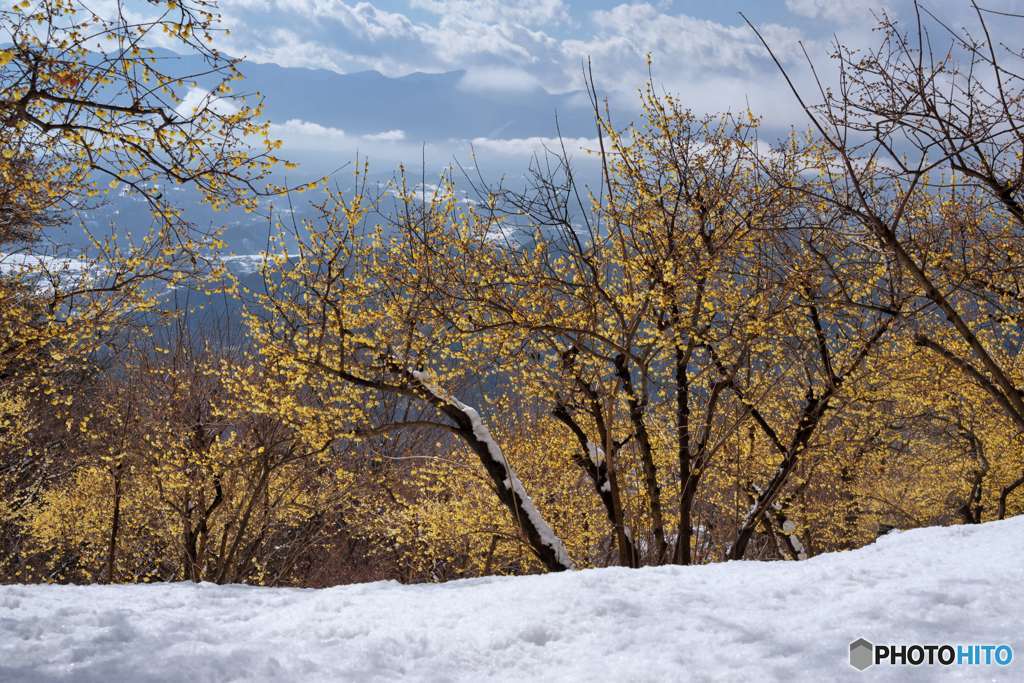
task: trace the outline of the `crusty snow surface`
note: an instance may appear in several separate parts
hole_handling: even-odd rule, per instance
[[[770,680],[801,681],[903,679],[1024,680],[1024,517],[970,527],[931,528],[894,533],[861,550],[825,555],[801,562],[739,562],[692,567],[587,570],[556,575],[465,580],[436,585],[405,586],[387,581],[319,590],[181,584],[114,586],[0,586],[0,681],[358,681],[391,680],[467,681]],[[874,667],[861,674],[848,666],[848,643],[860,636],[877,643],[1005,643],[1014,646],[1015,660],[1009,667]]]

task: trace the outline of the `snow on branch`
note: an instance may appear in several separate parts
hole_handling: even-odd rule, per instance
[[[499,496],[508,505],[529,539],[534,550],[549,569],[555,571],[573,569],[574,565],[564,545],[537,508],[476,409],[463,403],[440,389],[425,372],[409,369],[408,373],[427,394],[430,400],[461,426],[460,434],[466,439],[481,458],[497,488]]]

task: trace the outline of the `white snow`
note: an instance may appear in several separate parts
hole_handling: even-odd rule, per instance
[[[53,256],[22,251],[10,253],[0,252],[0,276],[24,278],[34,283],[36,291],[41,294],[51,293],[54,286],[62,290],[73,285],[83,285],[102,270],[95,265],[75,258]]]
[[[5,275],[14,274],[34,273],[42,271],[51,273],[64,272],[81,272],[87,268],[88,264],[80,260],[68,257],[58,257],[22,251],[10,253],[0,252],[0,273]]]
[[[807,559],[807,554],[799,537],[794,534],[790,534],[788,537],[793,548],[797,554],[797,559],[802,560]]]
[[[220,256],[221,260],[234,272],[241,275],[248,275],[258,273],[266,260],[266,254],[244,254],[240,255],[236,254]]]
[[[491,578],[409,586],[386,582],[313,590],[182,584],[118,586],[0,586],[0,681],[180,681],[190,683],[210,681],[665,681],[669,680],[800,681],[851,680],[1023,680],[1024,516],[1002,522],[892,533],[862,550],[818,556],[803,562],[739,562],[691,567],[591,570],[538,576]],[[1005,643],[1014,646],[1014,662],[1008,667],[874,667],[861,674],[847,665],[849,643],[860,636],[876,643]]]
[[[797,526],[792,520],[786,519],[782,525],[782,531],[787,537],[793,549],[797,554],[797,559],[801,560],[805,560],[808,556],[802,542],[796,532]],[[776,504],[772,506],[778,509],[782,506]]]
[[[235,254],[219,255],[220,260],[233,272],[240,275],[248,275],[260,273],[270,257],[265,251],[253,254]],[[284,258],[289,261],[297,260],[300,256],[299,252],[285,253]]]

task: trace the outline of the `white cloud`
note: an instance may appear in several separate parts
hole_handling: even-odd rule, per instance
[[[588,155],[598,147],[598,141],[594,138],[563,138],[534,136],[525,138],[491,138],[481,137],[473,138],[470,142],[474,150],[480,154],[494,154],[506,157],[527,157],[550,150],[561,154],[563,144],[569,155]]]
[[[737,18],[736,24],[726,24],[683,14],[671,14],[649,3],[632,3],[594,12],[591,17],[595,30],[590,36],[565,40],[562,44],[564,70],[561,77],[579,87],[581,83],[581,63],[590,59],[599,89],[612,97],[619,110],[636,108],[636,92],[649,78],[646,56],[652,55],[655,85],[679,97],[684,105],[698,112],[737,111],[750,104],[754,110],[773,119],[799,120],[792,98],[756,34]],[[795,28],[774,24],[764,24],[759,29],[785,64],[798,64],[800,40],[812,50],[817,48],[813,40]]]
[[[753,31],[744,24],[729,25],[681,14],[665,14],[649,3],[621,4],[610,10],[601,10],[593,13],[592,20],[598,30],[595,35],[584,40],[571,39],[564,42],[563,48],[568,55],[578,60],[587,56],[620,57],[632,62],[651,53],[658,62],[670,63],[673,69],[688,75],[706,73],[751,73],[764,70],[768,57]],[[803,37],[796,29],[770,24],[760,28],[765,37],[779,48],[784,56],[795,54],[796,43]]]
[[[786,7],[793,13],[807,18],[822,19],[834,22],[865,21],[873,22],[872,12],[877,12],[886,9],[886,5],[880,2],[866,1],[851,2],[850,0],[785,0]]]
[[[428,143],[424,147],[422,142],[408,140],[404,131],[395,129],[366,134],[354,134],[338,128],[300,119],[291,119],[281,123],[271,123],[270,132],[272,137],[282,140],[285,155],[298,159],[323,158],[327,154],[340,164],[358,157],[369,159],[378,171],[410,159],[418,158],[425,153],[432,162],[444,164],[449,161],[459,145],[459,141],[446,141],[439,143]]]
[[[541,31],[529,29],[523,25],[505,22],[490,23],[459,15],[442,17],[438,25],[420,36],[423,43],[432,49],[434,57],[446,64],[460,64],[469,59],[490,58],[502,60],[516,64],[537,64],[544,52],[557,46],[557,41]]]
[[[300,119],[290,119],[282,123],[271,123],[271,136],[284,140],[286,146],[297,148],[323,149],[328,150],[339,146],[348,147],[365,141],[381,143],[405,141],[406,137],[404,130],[394,129],[368,134],[357,135],[348,133],[342,129]]]
[[[406,136],[404,131],[399,129],[394,129],[390,130],[384,131],[378,133],[370,134],[363,136],[366,140],[388,142],[393,142],[405,140]]]
[[[221,0],[223,12],[234,33],[218,39],[225,52],[285,66],[320,67],[343,73],[373,68],[387,76],[465,69],[460,86],[469,90],[526,93],[538,87],[562,93],[582,87],[581,62],[591,57],[599,86],[620,106],[636,111],[636,90],[647,79],[646,54],[653,54],[656,85],[681,96],[685,104],[700,112],[743,109],[748,103],[771,122],[802,122],[792,97],[754,32],[739,19],[714,21],[700,15],[703,4],[657,0],[626,2],[590,12],[565,0],[408,0],[409,11],[367,0]],[[807,48],[826,81],[834,74],[828,62],[829,43],[834,36],[851,47],[877,44],[871,11],[883,8],[885,0],[785,0],[793,25],[758,22],[758,7],[734,0],[723,0],[748,9],[759,30],[804,90],[813,89],[799,44]],[[952,0],[933,0],[943,14],[961,20]],[[891,3],[905,17],[908,5]],[[1005,4],[1012,0],[989,0]]]
[[[239,112],[239,108],[228,98],[213,95],[210,91],[195,86],[189,90],[179,103],[175,110],[178,115],[184,118],[193,117],[199,110],[209,110],[225,116]]]
[[[389,147],[404,151],[420,149],[420,143],[407,140],[405,132],[397,129],[362,135],[350,134],[341,129],[299,119],[291,119],[279,124],[271,124],[271,135],[284,141],[285,149],[328,151],[340,152],[353,151],[369,144],[373,148],[379,150]],[[470,140],[453,139],[431,145],[435,153],[443,152],[446,159],[457,153],[468,151],[471,146],[477,153],[497,154],[503,156],[527,156],[545,149],[560,150],[562,143],[570,153],[585,153],[598,147],[595,138],[563,138],[535,136],[526,138],[500,138],[478,137]]]
[[[286,146],[295,149],[322,149],[327,150],[342,144],[346,145],[353,140],[341,129],[299,119],[290,119],[281,124],[271,123],[270,128],[271,136],[282,140]]]
[[[257,33],[243,26],[235,29],[232,35],[218,38],[218,46],[227,53],[260,63],[273,63],[284,67],[317,68],[343,73],[364,70],[375,70],[390,76],[404,75],[418,69],[415,60],[404,61],[400,55],[360,53],[340,49],[331,44],[305,36],[286,28],[278,28]]]
[[[378,39],[388,37],[399,37],[412,34],[415,29],[414,23],[402,14],[379,9],[370,2],[359,2],[351,4],[338,0],[222,0],[221,5],[228,11],[238,9],[251,13],[256,11],[269,12],[274,10],[309,19],[328,19],[341,23],[352,32],[371,39]]]
[[[513,160],[524,162],[534,154],[543,155],[546,149],[561,154],[563,144],[567,153],[579,162],[586,162],[596,157],[591,153],[599,147],[596,138],[576,137],[559,138],[538,136],[521,138],[478,137],[471,139],[456,138],[426,142],[408,139],[403,130],[392,130],[369,134],[351,134],[341,129],[299,119],[292,119],[283,123],[271,125],[271,136],[283,140],[285,156],[294,160],[322,159],[326,153],[339,163],[359,157],[368,159],[376,171],[387,170],[400,163],[424,158],[430,167],[442,167],[458,159],[464,168],[473,168],[474,158],[485,164]]]
[[[218,37],[219,45],[228,53],[242,55],[252,60],[282,65],[324,68],[342,72],[372,68],[392,77],[416,71],[436,72],[482,65],[539,64],[557,52],[558,41],[531,25],[555,23],[568,16],[561,0],[502,3],[491,0],[482,3],[426,1],[421,7],[438,15],[434,22],[417,22],[400,13],[381,10],[369,2],[348,3],[337,0],[222,0],[224,23],[233,33]]]
[[[528,92],[540,88],[541,84],[537,77],[522,68],[499,66],[482,66],[472,68],[467,71],[459,83],[459,87],[466,90],[481,91],[510,92]]]
[[[585,24],[567,14],[569,8],[560,0],[546,0],[540,3],[454,0],[415,0],[428,15],[414,20],[396,11],[384,11],[367,2],[350,3],[337,0],[223,0],[236,26],[222,48],[256,61],[329,69],[342,73],[371,69],[393,77],[417,71],[432,72],[466,70],[459,87],[479,92],[528,93],[538,88],[564,93],[582,87],[581,61],[592,57],[599,85],[621,105],[636,109],[635,93],[647,77],[646,53],[653,53],[659,84],[685,97],[687,105],[701,111],[743,108],[753,90],[763,101],[750,102],[760,112],[783,110],[792,114],[791,97],[779,88],[765,89],[762,83],[782,84],[754,33],[740,21],[728,24],[676,13],[659,4],[645,2],[622,4],[587,14]],[[797,42],[814,43],[796,29],[772,24],[760,28],[787,61],[798,51]],[[570,37],[555,37],[544,30],[557,23],[571,28]],[[272,27],[260,31],[261,22]]]
[[[536,26],[569,21],[569,9],[563,0],[410,0],[410,5],[446,17],[458,16],[486,23],[495,23],[510,22],[530,26]]]

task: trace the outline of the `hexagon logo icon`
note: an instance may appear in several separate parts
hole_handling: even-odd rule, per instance
[[[873,644],[862,637],[850,643],[849,650],[849,662],[852,667],[860,671],[862,671],[874,664],[873,649]]]

